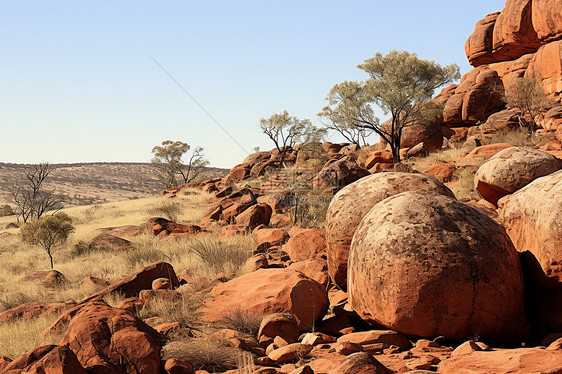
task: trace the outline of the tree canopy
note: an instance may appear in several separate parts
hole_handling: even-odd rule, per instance
[[[20,231],[22,241],[34,245],[38,246],[46,252],[50,259],[51,268],[53,268],[53,263],[52,248],[57,245],[64,243],[68,237],[74,230],[72,223],[72,219],[65,213],[58,213],[54,215],[37,218],[23,225]]]
[[[281,163],[283,163],[285,153],[288,149],[292,149],[296,144],[317,141],[321,141],[324,137],[326,133],[325,129],[314,127],[309,119],[305,119],[301,120],[296,117],[289,114],[287,110],[278,114],[274,114],[267,118],[261,118],[260,123],[260,127],[263,133],[267,135],[274,143],[276,148],[281,154],[282,158]]]
[[[433,95],[436,89],[460,78],[459,67],[455,64],[451,64],[444,67],[434,62],[418,58],[416,54],[405,51],[392,51],[385,55],[378,53],[357,66],[370,76],[364,82],[344,81],[333,86],[326,99],[329,104],[319,113],[320,117],[330,122],[356,128],[373,131],[390,145],[395,163],[400,162],[399,150],[403,128],[412,124],[419,119],[423,111],[423,106]],[[375,115],[374,106],[378,106],[384,114],[391,117],[389,126],[382,126],[379,118]]]
[[[181,141],[164,140],[159,146],[153,147],[152,152],[155,155],[151,161],[154,166],[158,169],[164,188],[170,188],[178,185],[178,176],[183,183],[189,183],[202,173],[209,164],[203,153],[204,149],[198,146],[194,147],[186,163],[182,160],[185,154],[190,151],[191,146]]]

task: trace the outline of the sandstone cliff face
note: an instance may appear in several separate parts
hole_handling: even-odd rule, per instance
[[[513,78],[525,76],[538,79],[547,94],[558,98],[562,92],[562,71],[561,67],[562,54],[560,43],[562,36],[562,0],[508,0],[502,12],[489,14],[476,24],[473,34],[467,40],[465,46],[465,52],[470,63],[475,67],[486,65],[497,72],[506,87]]]

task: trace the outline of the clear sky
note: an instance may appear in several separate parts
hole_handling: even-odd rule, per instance
[[[166,139],[179,140],[204,147],[213,166],[233,167],[257,146],[270,150],[274,145],[259,131],[259,119],[286,109],[293,115],[318,123],[316,115],[325,104],[325,95],[334,84],[344,80],[360,80],[366,77],[356,66],[377,51],[406,50],[442,64],[457,63],[464,75],[470,68],[464,53],[464,44],[477,21],[489,13],[503,9],[506,0],[435,0],[355,1],[307,0],[263,1],[77,0],[0,0],[0,162],[34,163],[39,162],[149,161],[151,148]],[[149,56],[154,57],[240,145],[234,142]],[[336,135],[330,140],[341,141]]]

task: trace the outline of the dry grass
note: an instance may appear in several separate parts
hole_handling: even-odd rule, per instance
[[[185,287],[181,287],[177,290],[181,293],[182,297],[181,301],[161,299],[154,299],[139,312],[139,317],[144,319],[157,316],[161,318],[166,322],[178,322],[182,324],[192,326],[197,322],[198,318],[197,310],[203,306],[204,296],[200,294],[193,294],[191,289],[182,289]]]
[[[74,244],[79,241],[87,242],[97,234],[95,230],[99,228],[143,223],[154,214],[152,209],[171,199],[159,197],[155,198],[64,209],[72,217],[76,230],[65,245],[53,248],[55,268],[66,276],[68,283],[51,291],[41,285],[24,283],[18,281],[25,275],[49,269],[48,257],[40,248],[22,243],[18,236],[19,228],[0,229],[0,261],[3,265],[3,270],[0,274],[0,300],[14,291],[22,292],[22,300],[32,301],[60,302],[73,300],[78,301],[91,293],[92,289],[79,286],[80,280],[88,276],[97,277],[113,281],[129,275],[143,266],[155,261],[164,260],[172,263],[177,271],[188,269],[192,270],[202,266],[200,261],[190,251],[185,240],[165,240],[148,235],[143,235],[131,239],[136,249],[125,252],[119,252],[111,250],[88,250],[78,251]],[[181,222],[198,222],[207,208],[207,202],[211,195],[197,190],[179,196],[172,200],[183,207],[178,217]],[[11,222],[15,222],[15,217],[1,217],[0,227],[4,227]],[[17,305],[12,301],[4,304],[4,308]]]
[[[474,189],[474,181],[475,173],[471,170],[469,168],[465,168],[460,172],[458,180],[453,181],[451,189],[457,198],[457,199],[462,201],[471,200],[477,200],[480,198],[478,193]]]
[[[252,256],[255,244],[251,236],[237,235],[231,237],[224,241],[221,241],[214,237],[210,236],[196,238],[190,241],[187,245],[189,250],[198,257],[200,262],[196,270],[198,274],[212,277],[222,273],[228,277],[232,277],[240,275],[243,266],[248,259]]]
[[[221,322],[227,328],[239,331],[257,337],[261,323],[263,319],[264,315],[256,315],[249,312],[240,308],[238,308],[231,311],[227,314],[223,316]]]
[[[0,325],[0,356],[6,356],[14,359],[31,350],[39,346],[49,344],[57,344],[61,337],[56,335],[50,335],[46,337],[42,337],[42,332],[56,320],[57,316],[42,316],[37,318],[25,321],[19,320],[14,322],[4,323]]]
[[[164,359],[178,358],[183,360],[192,364],[195,370],[206,370],[210,372],[231,370],[237,368],[242,351],[235,348],[225,346],[222,342],[205,338],[193,338],[169,342],[164,346],[162,351]]]
[[[520,129],[513,130],[499,132],[488,138],[483,139],[483,144],[506,143],[512,144],[516,146],[527,147],[539,147],[555,139],[555,134],[551,132],[547,133],[540,133],[534,132],[530,135],[526,130]]]

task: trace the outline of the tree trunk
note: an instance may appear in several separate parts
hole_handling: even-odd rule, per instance
[[[54,268],[53,263],[53,258],[51,253],[50,250],[46,250],[47,253],[50,259],[51,270],[52,269]]]
[[[400,151],[400,139],[395,137],[396,138],[392,139],[391,149],[393,156],[393,163],[396,164],[400,163],[401,162]]]

